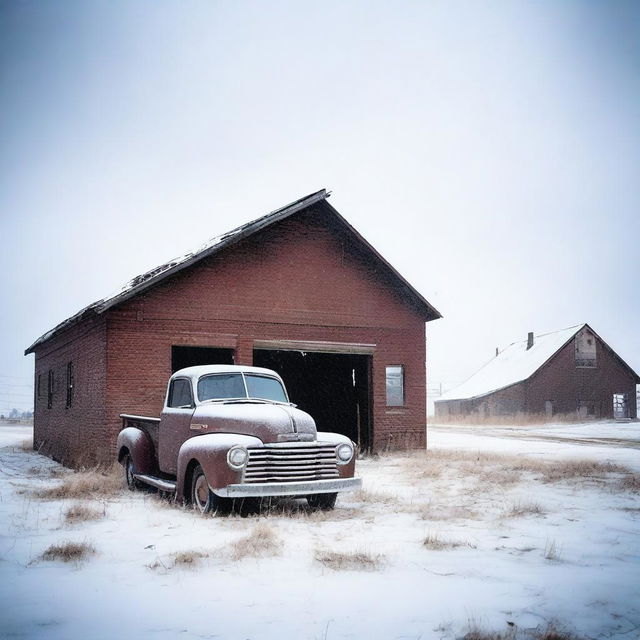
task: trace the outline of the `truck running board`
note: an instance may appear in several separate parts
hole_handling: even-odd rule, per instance
[[[142,474],[134,474],[135,478],[140,481],[157,488],[162,491],[171,492],[175,492],[176,487],[176,483],[172,481],[163,479],[148,475]]]

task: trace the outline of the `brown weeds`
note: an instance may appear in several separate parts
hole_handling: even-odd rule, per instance
[[[529,515],[535,515],[540,516],[546,513],[542,506],[536,503],[530,502],[521,503],[519,502],[513,504],[511,508],[506,511],[503,515],[506,517],[521,517]]]
[[[378,570],[384,565],[385,559],[383,555],[379,554],[374,554],[364,551],[342,552],[323,550],[317,550],[315,554],[315,560],[327,568],[334,570],[347,570],[370,571]]]
[[[210,556],[207,552],[199,550],[188,550],[173,554],[173,566],[190,567],[194,567],[203,559]]]
[[[99,510],[80,503],[77,503],[68,508],[64,513],[64,518],[67,523],[74,524],[81,522],[96,520],[103,518],[106,514],[105,509]]]
[[[260,557],[278,555],[282,547],[282,543],[272,527],[263,522],[259,522],[254,528],[252,532],[233,543],[231,550],[231,556],[233,560],[240,560],[247,557]]]
[[[81,543],[68,541],[52,545],[45,550],[41,556],[41,559],[47,561],[78,562],[85,559],[90,555],[95,554],[95,548],[90,544],[86,542]]]
[[[74,499],[110,496],[120,493],[124,488],[124,479],[120,465],[115,465],[108,471],[103,471],[98,469],[79,471],[68,475],[56,486],[41,490],[34,494],[34,497],[46,500],[59,499]]]
[[[446,540],[441,538],[435,533],[429,532],[423,541],[423,546],[428,549],[433,550],[448,550],[465,546],[471,548],[475,548],[475,546],[468,542],[457,541],[453,540]]]

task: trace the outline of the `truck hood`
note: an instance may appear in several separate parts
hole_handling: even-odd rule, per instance
[[[191,428],[194,432],[207,433],[233,433],[258,437],[264,443],[270,443],[286,441],[307,441],[316,440],[317,434],[315,422],[309,414],[292,406],[263,403],[240,402],[230,403],[210,403],[201,405],[196,408],[191,420]]]

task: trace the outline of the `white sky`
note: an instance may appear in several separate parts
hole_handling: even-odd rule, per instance
[[[445,317],[428,325],[429,384],[461,382],[488,360],[497,346],[537,333],[588,322],[636,371],[640,371],[640,298],[637,287],[640,189],[640,4],[631,2],[194,2],[0,2],[0,409],[32,406],[29,387],[32,378],[33,358],[21,354],[38,336],[87,304],[112,292],[133,276],[201,244],[206,239],[325,186],[333,192],[331,202]]]

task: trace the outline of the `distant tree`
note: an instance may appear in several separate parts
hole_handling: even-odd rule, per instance
[[[5,418],[4,414],[1,414],[0,416],[0,420],[5,420]]]
[[[13,408],[10,413],[9,416],[10,419],[18,419],[19,417],[19,413],[17,409],[15,408]]]

